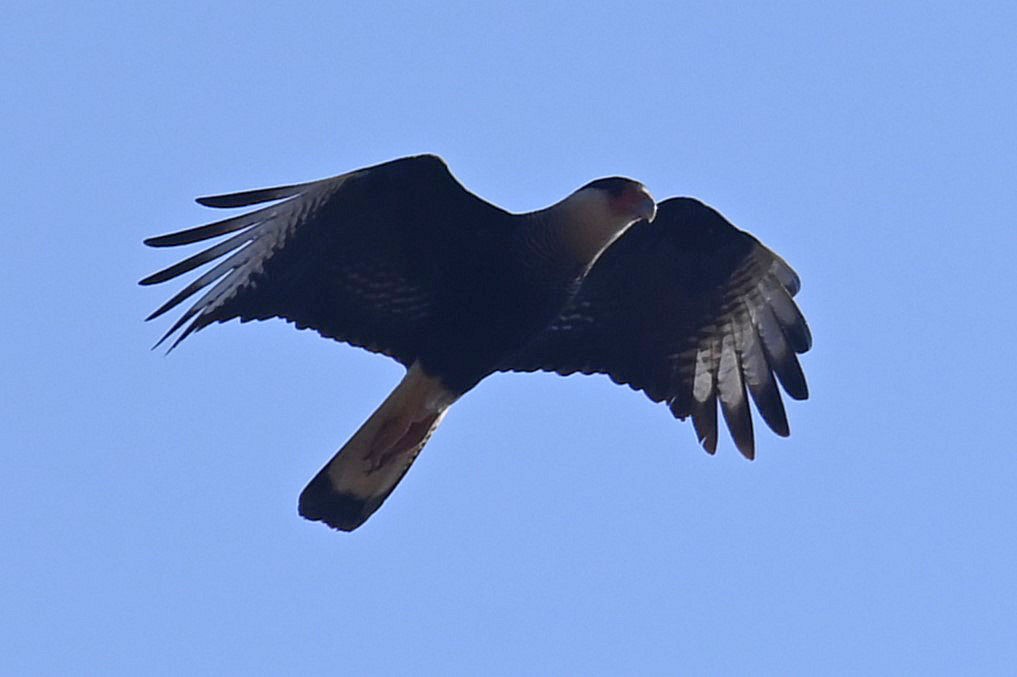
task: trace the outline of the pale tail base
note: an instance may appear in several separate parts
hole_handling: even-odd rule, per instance
[[[381,505],[396,487],[445,416],[456,397],[436,379],[425,374],[418,365],[413,365],[396,388],[300,494],[299,513],[308,520],[321,521],[338,530],[352,531],[365,522]]]

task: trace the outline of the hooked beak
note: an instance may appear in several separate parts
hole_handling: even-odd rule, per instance
[[[655,200],[645,188],[640,189],[640,199],[637,212],[639,216],[649,222],[652,222],[656,215],[657,208]]]

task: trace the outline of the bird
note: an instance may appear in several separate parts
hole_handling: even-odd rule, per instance
[[[213,323],[279,318],[327,338],[391,357],[407,369],[400,383],[299,494],[298,514],[344,532],[358,529],[389,497],[455,402],[497,371],[602,374],[665,405],[677,419],[691,418],[698,442],[712,455],[718,444],[718,405],[737,449],[750,460],[756,454],[749,398],[766,424],[780,437],[791,433],[777,382],[792,399],[806,399],[809,391],[797,356],[811,348],[811,332],[793,297],[800,289],[799,277],[783,259],[699,200],[681,196],[657,203],[643,184],[623,176],[595,179],[549,207],[528,213],[509,212],[468,191],[438,155],[408,156],[311,182],[198,198],[197,203],[211,208],[263,207],[213,223],[144,240],[151,247],[174,247],[230,236],[140,281],[143,286],[162,283],[215,262],[145,319],[153,320],[210,286],[166,331],[157,346],[175,335],[170,351],[189,335]]]

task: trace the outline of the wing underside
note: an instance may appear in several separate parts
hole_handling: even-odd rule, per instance
[[[665,403],[677,419],[691,418],[698,438],[705,449],[713,454],[718,443],[718,408],[739,451],[749,459],[756,453],[750,400],[765,423],[778,435],[787,436],[790,430],[778,385],[793,399],[807,399],[807,386],[797,356],[811,348],[811,331],[793,299],[800,286],[798,276],[785,262],[750,235],[733,227],[717,211],[690,198],[676,198],[660,203],[655,221],[636,224],[603,254],[590,273],[577,296],[550,327],[502,366],[502,370],[600,373],[643,392],[654,401]]]
[[[243,321],[278,317],[331,338],[388,355],[409,366],[427,341],[443,283],[442,274],[470,250],[473,236],[481,229],[506,227],[507,213],[470,193],[451,175],[443,161],[434,156],[417,156],[394,161],[320,181],[200,198],[197,202],[215,208],[235,208],[270,203],[253,211],[203,226],[145,240],[152,247],[173,247],[224,238],[214,244],[140,281],[144,285],[163,283],[204,266],[210,266],[148,317],[153,320],[203,291],[168,330],[160,343],[179,331],[170,348],[204,326],[237,318]]]

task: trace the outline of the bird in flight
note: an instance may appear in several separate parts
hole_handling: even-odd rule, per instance
[[[618,177],[593,180],[554,205],[529,213],[509,213],[466,190],[437,155],[406,157],[319,181],[197,199],[205,207],[232,208],[270,203],[251,212],[206,225],[145,240],[153,248],[185,245],[232,234],[214,245],[140,281],[143,286],[166,282],[208,263],[217,262],[146,318],[155,319],[210,285],[159,341],[175,336],[170,349],[192,333],[218,321],[280,318],[329,338],[392,357],[408,370],[398,386],[300,494],[299,514],[341,530],[354,531],[376,511],[400,481],[454,402],[488,375],[504,371],[603,374],[664,404],[679,420],[690,417],[700,443],[712,455],[718,442],[718,405],[738,450],[750,460],[755,455],[750,399],[773,432],[786,437],[790,431],[777,383],[795,400],[809,395],[797,355],[811,348],[810,329],[792,298],[800,288],[798,276],[781,258],[705,204],[691,198],[672,198],[657,204],[640,182]]]

